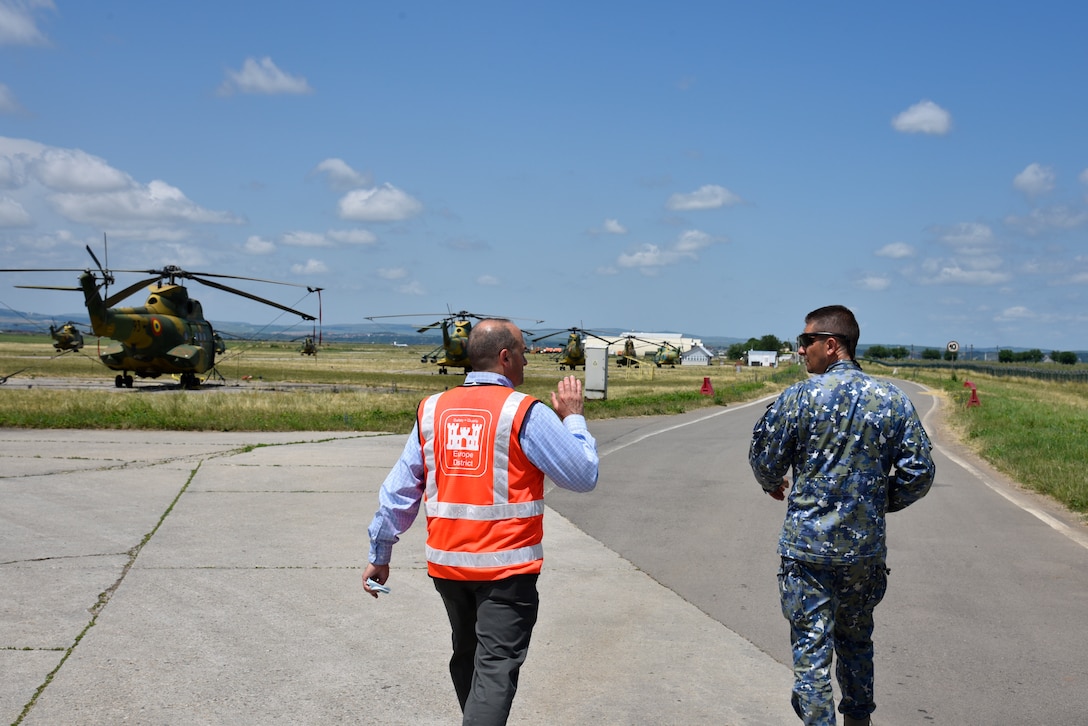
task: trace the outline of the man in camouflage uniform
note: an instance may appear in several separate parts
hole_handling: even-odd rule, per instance
[[[860,331],[853,313],[843,306],[827,306],[809,313],[797,346],[811,377],[784,390],[755,426],[748,458],[756,478],[769,495],[783,501],[790,486],[786,474],[793,468],[793,482],[778,551],[782,559],[778,576],[783,614],[791,624],[795,680],[791,702],[799,717],[809,726],[833,726],[836,722],[830,674],[833,650],[836,656],[836,675],[843,695],[839,708],[848,726],[867,726],[875,706],[873,684],[873,610],[883,597],[887,586],[885,513],[903,509],[927,494],[935,474],[929,439],[909,398],[895,386],[864,374],[854,357]]]

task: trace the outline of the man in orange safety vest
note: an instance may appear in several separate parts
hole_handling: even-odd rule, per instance
[[[375,597],[388,578],[392,547],[413,522],[422,503],[427,519],[426,557],[430,576],[445,605],[452,629],[453,652],[449,666],[465,724],[506,724],[538,611],[537,579],[543,562],[544,478],[549,476],[558,486],[583,493],[596,487],[599,461],[595,441],[585,425],[582,383],[574,375],[561,379],[551,396],[552,408],[514,389],[524,381],[525,343],[521,330],[508,319],[484,319],[474,326],[469,336],[468,354],[472,368],[462,386],[428,397],[419,404],[416,425],[400,457],[379,491],[379,508],[369,528],[370,557],[363,574],[364,590]]]

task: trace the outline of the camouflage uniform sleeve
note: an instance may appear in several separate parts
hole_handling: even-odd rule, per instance
[[[894,463],[895,471],[889,483],[887,512],[900,511],[927,495],[935,476],[935,468],[931,451],[931,443],[922,425],[912,404],[905,395],[900,394],[903,402],[905,422],[903,432]]]
[[[796,420],[792,420],[797,407],[793,402],[797,392],[792,387],[781,394],[777,400],[771,404],[754,427],[749,453],[749,462],[755,477],[765,492],[771,492],[779,488],[783,477],[788,473],[798,445]]]

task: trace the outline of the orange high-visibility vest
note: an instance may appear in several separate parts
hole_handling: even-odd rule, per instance
[[[424,503],[427,519],[427,558],[429,575],[445,579],[493,581],[520,574],[540,573],[543,555],[544,474],[527,459],[519,443],[519,434],[529,408],[537,399],[500,385],[462,386],[424,399],[418,407],[418,426],[426,477]]]

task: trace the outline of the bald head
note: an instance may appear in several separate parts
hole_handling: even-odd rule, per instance
[[[503,350],[520,351],[523,341],[521,330],[509,320],[498,318],[489,318],[480,321],[472,327],[469,335],[467,353],[473,370],[503,372],[499,356]]]

